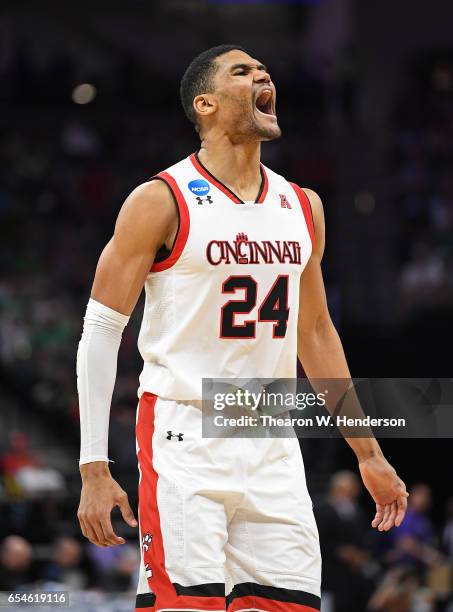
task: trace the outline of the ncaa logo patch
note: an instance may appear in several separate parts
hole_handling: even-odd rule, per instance
[[[202,179],[197,179],[188,183],[188,188],[194,195],[199,196],[204,196],[208,194],[210,190],[210,186],[208,182]]]

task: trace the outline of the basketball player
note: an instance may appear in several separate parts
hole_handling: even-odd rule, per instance
[[[188,68],[180,84],[183,109],[200,134],[200,150],[133,190],[120,211],[113,236],[100,257],[85,317],[77,364],[81,422],[81,472],[83,485],[78,515],[83,535],[98,546],[114,546],[125,543],[112,529],[110,512],[117,505],[130,527],[138,526],[126,495],[109,473],[107,450],[109,411],[122,332],[145,285],[147,299],[138,343],[145,364],[140,379],[137,431],[139,470],[139,513],[142,560],[135,609],[159,612],[175,610],[220,611],[312,612],[320,609],[321,565],[318,536],[297,439],[227,439],[201,438],[201,377],[246,378],[295,378],[297,354],[309,378],[350,378],[342,346],[328,313],[320,265],[324,247],[324,221],[321,201],[315,192],[292,184],[260,163],[260,144],[281,137],[275,110],[276,91],[266,67],[238,46],[220,46],[202,53]],[[375,439],[347,439],[356,454],[364,484],[376,503],[375,527],[384,532],[401,523],[406,509],[406,488],[383,455]]]

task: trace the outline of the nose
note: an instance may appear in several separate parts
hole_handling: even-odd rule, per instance
[[[261,82],[270,83],[271,79],[270,74],[266,71],[261,70],[257,70],[255,73],[255,78],[253,79],[257,82]]]

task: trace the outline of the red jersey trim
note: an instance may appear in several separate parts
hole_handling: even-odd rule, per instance
[[[178,207],[180,223],[176,239],[170,255],[162,261],[158,262],[154,262],[151,268],[150,272],[158,272],[166,270],[172,267],[179,260],[187,241],[190,228],[190,217],[188,207],[184,197],[179,188],[175,179],[168,172],[162,172],[151,178],[163,180],[170,189],[174,197],[176,203]]]
[[[256,201],[256,203],[263,203],[266,197],[268,192],[269,184],[268,178],[264,166],[260,163],[261,172],[263,179],[261,190]]]
[[[239,197],[207,170],[198,159],[197,154],[193,153],[189,158],[195,168],[205,179],[216,187],[221,191],[235,203],[240,204],[245,203]],[[260,163],[260,171],[262,179],[260,190],[256,199],[255,203],[259,204],[263,203],[268,191],[269,182],[264,166]]]
[[[305,220],[312,244],[313,249],[315,245],[315,233],[313,217],[311,205],[310,201],[304,190],[294,183],[290,182],[290,184],[293,188],[299,200],[304,216]]]

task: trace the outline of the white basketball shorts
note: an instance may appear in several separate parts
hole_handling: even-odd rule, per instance
[[[141,567],[135,610],[160,612],[177,610],[231,612],[259,611],[268,612],[314,612],[320,609],[321,562],[317,528],[314,517],[312,503],[307,490],[303,462],[297,439],[217,438],[201,438],[201,409],[191,405],[161,399],[146,391],[140,398],[137,416],[137,447],[140,477],[139,486],[139,512],[141,547]]]

